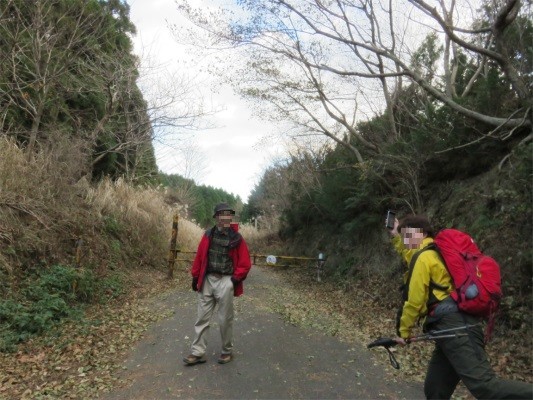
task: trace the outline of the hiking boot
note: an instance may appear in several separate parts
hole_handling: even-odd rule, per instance
[[[204,356],[197,356],[190,354],[192,355],[186,356],[188,357],[183,358],[183,362],[187,365],[191,365],[190,366],[202,363],[204,363],[207,361],[202,357]]]
[[[232,355],[230,354],[221,354],[219,358],[218,359],[218,363],[221,364],[225,364],[231,361],[232,359]]]

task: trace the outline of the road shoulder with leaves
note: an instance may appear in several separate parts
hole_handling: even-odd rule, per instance
[[[134,269],[128,272],[128,293],[111,301],[88,308],[83,319],[65,323],[43,335],[20,345],[16,353],[0,353],[0,399],[33,399],[210,398],[422,398],[422,383],[432,347],[431,343],[414,344],[402,349],[392,349],[401,365],[400,371],[391,368],[386,352],[382,349],[367,350],[365,344],[380,336],[387,336],[394,332],[394,310],[390,309],[369,289],[370,283],[349,286],[331,282],[317,282],[305,268],[270,268],[253,267],[246,285],[246,294],[236,300],[235,345],[235,362],[221,366],[216,363],[220,343],[217,326],[213,323],[207,364],[185,368],[181,360],[189,351],[196,311],[196,295],[190,291],[190,277],[185,268],[178,268],[174,282],[167,281],[164,272],[151,269]],[[512,335],[496,335],[487,350],[495,370],[503,378],[532,381],[527,354]],[[462,385],[454,392],[453,400],[472,398]]]

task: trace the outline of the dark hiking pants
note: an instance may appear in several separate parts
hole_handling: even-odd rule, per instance
[[[476,399],[533,399],[533,385],[529,383],[499,379],[495,374],[491,367],[484,350],[484,337],[481,326],[468,330],[469,334],[461,337],[442,339],[437,340],[436,345],[430,360],[424,386],[425,395],[427,399],[450,399],[460,379]],[[429,326],[429,330],[440,330],[463,326],[467,324],[479,324],[479,318],[457,312],[444,316],[438,321]]]

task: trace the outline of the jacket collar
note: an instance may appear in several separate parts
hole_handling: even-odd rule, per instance
[[[433,243],[434,243],[434,239],[431,237],[427,237],[423,239],[421,244],[419,248],[415,251],[417,252],[421,251]]]

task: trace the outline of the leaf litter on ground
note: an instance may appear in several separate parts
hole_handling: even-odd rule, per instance
[[[272,290],[268,305],[272,310],[281,314],[286,321],[292,324],[318,330],[347,342],[354,343],[364,346],[378,337],[395,337],[395,320],[396,310],[369,292],[371,285],[367,282],[355,282],[344,286],[332,281],[316,281],[313,274],[299,268],[293,270],[289,269],[272,269],[287,285],[278,285]],[[533,382],[531,340],[524,340],[524,332],[506,332],[505,336],[494,335],[486,350],[495,372],[502,378]],[[393,369],[390,364],[387,352],[376,349],[371,351],[376,361],[386,369],[390,379],[422,382],[425,376],[427,365],[433,349],[433,344],[428,342],[420,342],[401,348],[397,347],[391,348],[401,366],[400,370]],[[452,397],[456,400],[473,398],[461,383]]]
[[[158,299],[176,289],[188,290],[189,274],[184,270],[179,270],[175,281],[169,282],[162,271],[150,270],[133,270],[130,275],[131,290],[125,295],[106,304],[89,308],[82,323],[78,321],[63,324],[57,329],[19,346],[19,350],[13,354],[0,354],[0,398],[41,399],[76,399],[95,398],[125,383],[118,381],[118,372],[123,368],[121,361],[127,353],[143,335],[150,325],[171,315],[173,311],[163,307],[157,309]],[[382,304],[377,296],[369,295],[367,284],[340,287],[337,283],[327,281],[317,282],[306,271],[285,269],[272,272],[286,283],[268,287],[266,302],[256,305],[278,313],[289,323],[325,333],[357,346],[366,347],[367,343],[381,336],[392,336],[395,331],[395,310]],[[522,335],[508,334],[504,337],[494,338],[487,348],[494,369],[501,377],[532,382],[531,353],[531,342]],[[392,348],[401,366],[401,370],[391,368],[386,351],[371,351],[376,363],[382,365],[391,381],[405,380],[422,382],[433,345],[427,343],[417,343],[404,348]],[[236,313],[246,310],[246,302],[258,302],[252,296],[244,296],[236,302]],[[455,400],[472,398],[463,386],[454,393]],[[347,354],[347,362],[356,369],[357,361]]]
[[[142,336],[149,326],[157,321],[168,317],[173,311],[168,309],[155,307],[156,300],[183,283],[186,275],[185,271],[180,272],[174,281],[165,280],[166,273],[152,269],[130,270],[127,284],[131,287],[128,293],[103,305],[95,305],[88,308],[82,321],[72,321],[62,324],[54,330],[20,345],[16,353],[0,353],[0,398],[37,399],[79,399],[96,398],[99,394],[107,392],[119,384],[117,376],[122,367],[121,359]]]

